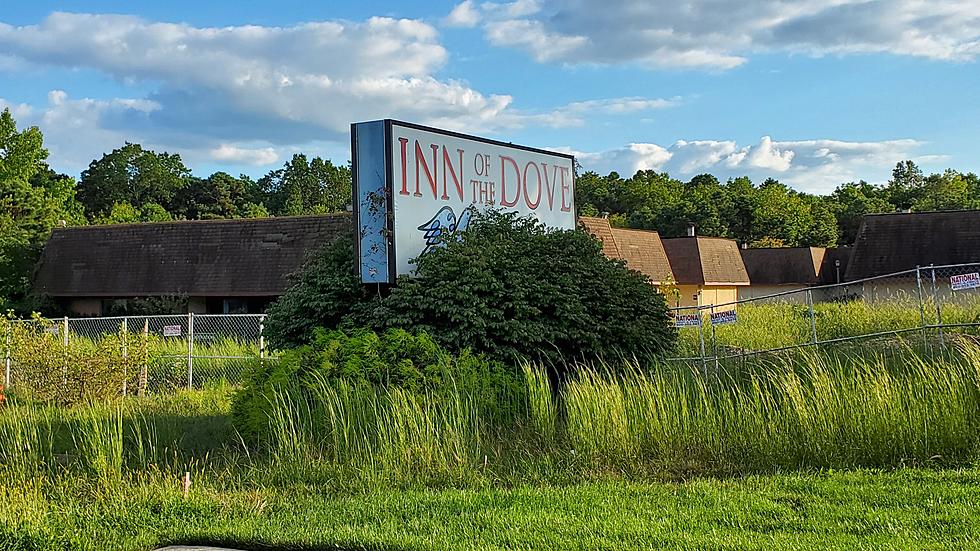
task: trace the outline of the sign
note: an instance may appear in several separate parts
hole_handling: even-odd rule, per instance
[[[735,310],[726,310],[728,311],[723,311],[711,313],[710,317],[712,325],[721,325],[735,323],[737,322],[737,314]]]
[[[177,337],[181,336],[182,329],[181,325],[168,325],[163,327],[163,337]]]
[[[683,315],[677,315],[674,317],[675,327],[692,327],[701,326],[702,322],[702,318],[700,314],[685,314]]]
[[[357,243],[361,281],[367,283],[392,283],[397,275],[411,273],[413,259],[463,231],[475,210],[494,208],[532,216],[549,228],[574,229],[576,225],[574,205],[574,160],[572,156],[387,119],[351,125],[355,224],[358,231]]]
[[[46,327],[44,330],[45,333],[54,335],[58,335],[60,332],[60,326],[56,325],[51,325],[53,326]]]
[[[980,273],[975,272],[973,273],[951,276],[950,281],[952,291],[972,289],[980,287]]]

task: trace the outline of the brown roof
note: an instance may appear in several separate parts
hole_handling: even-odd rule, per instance
[[[661,240],[677,284],[717,285],[749,285],[749,278],[736,242],[730,239],[706,237],[682,237]]]
[[[603,246],[603,253],[610,258],[621,259],[616,241],[613,235],[611,226],[607,218],[590,217],[580,216],[577,221],[591,234],[600,240]]]
[[[865,215],[854,244],[852,256],[846,272],[845,280],[853,280],[913,269],[917,266],[941,265],[980,262],[980,210],[953,211]]]
[[[579,221],[585,228],[589,232],[601,240],[603,245],[603,253],[608,257],[622,260],[626,262],[629,268],[640,272],[648,276],[653,283],[658,284],[672,278],[670,266],[658,233],[654,231],[636,230],[611,227],[609,220],[605,218],[579,217]]]
[[[751,285],[816,285],[819,281],[820,271],[824,261],[826,249],[821,247],[800,247],[796,248],[768,248],[746,249],[740,250]]]
[[[172,295],[208,296],[269,296],[281,294],[287,287],[286,276],[301,267],[309,252],[325,245],[351,229],[351,215],[342,213],[331,215],[110,225],[55,229],[45,246],[35,279],[35,291],[57,297],[116,297]]]
[[[674,278],[661,240],[657,232],[651,231],[611,228],[621,259],[626,261],[629,267],[646,275],[655,283],[660,283]]]
[[[818,280],[820,285],[836,284],[843,281],[850,260],[853,247],[846,246],[837,248],[828,248],[826,251]],[[837,267],[837,261],[841,263]]]

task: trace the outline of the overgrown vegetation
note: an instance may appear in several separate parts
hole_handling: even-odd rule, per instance
[[[556,373],[561,373],[568,362],[631,358],[650,362],[672,349],[676,333],[669,325],[664,297],[642,275],[603,255],[599,241],[583,231],[554,231],[529,218],[520,218],[513,214],[491,211],[474,216],[460,241],[450,241],[417,259],[414,277],[403,276],[386,296],[371,295],[359,284],[355,275],[352,244],[341,240],[307,265],[294,284],[269,310],[266,327],[270,345],[285,348],[309,342],[314,327],[370,327],[380,330],[391,328],[428,332],[438,343],[454,353],[470,350],[513,365],[523,359],[546,362]]]

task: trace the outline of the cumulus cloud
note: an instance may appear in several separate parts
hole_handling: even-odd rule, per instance
[[[514,10],[514,3],[487,2],[479,6],[480,13],[472,15],[471,21],[483,21],[483,30],[490,43],[521,49],[540,62],[613,64],[634,63],[650,67],[673,67],[727,69],[743,64],[750,53],[773,51],[798,52],[814,55],[864,53],[887,53],[957,61],[974,60],[980,53],[980,4],[974,0],[818,0],[733,2],[714,0],[670,1],[626,0],[612,3],[602,0],[545,0],[520,3],[522,9]],[[474,12],[476,7],[469,2],[467,9]]]
[[[741,146],[734,141],[699,140],[695,141],[678,140],[668,147],[650,143],[633,143],[620,148],[599,152],[573,152],[585,169],[604,173],[615,171],[626,176],[647,169],[668,172],[678,178],[686,179],[699,173],[710,172],[722,179],[733,176],[747,175],[758,181],[772,176],[800,190],[817,193],[828,193],[841,183],[863,179],[884,181],[897,162],[910,158],[922,162],[937,159],[932,155],[916,155],[923,143],[907,139],[872,142],[853,142],[833,140],[775,141],[764,135],[756,145]]]
[[[279,155],[273,147],[253,148],[240,147],[228,144],[222,144],[211,150],[210,155],[214,160],[226,162],[242,163],[257,166],[269,165],[279,160]]]
[[[443,19],[443,24],[450,27],[456,27],[471,28],[476,26],[480,19],[480,15],[479,11],[472,0],[465,0],[454,7],[452,11]]]

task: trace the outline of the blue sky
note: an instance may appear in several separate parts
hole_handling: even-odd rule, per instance
[[[0,106],[10,107],[19,123],[39,125],[45,135],[53,167],[76,176],[93,159],[127,141],[177,153],[201,176],[217,170],[260,176],[300,151],[344,162],[349,158],[349,123],[391,117],[542,147],[574,152],[585,169],[626,174],[642,168],[667,171],[683,180],[703,171],[720,176],[774,177],[804,191],[826,193],[845,180],[886,181],[895,162],[911,157],[928,172],[949,168],[980,172],[976,130],[980,127],[980,3],[973,1],[920,2],[916,0],[807,0],[771,2],[534,0],[507,2],[207,2],[174,1],[147,3],[113,1],[9,2],[0,15]]]

